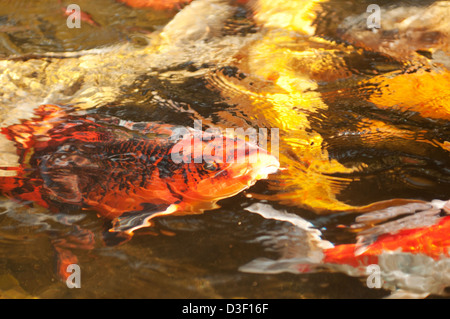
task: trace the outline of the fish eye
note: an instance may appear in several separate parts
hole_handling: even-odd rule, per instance
[[[204,162],[203,165],[203,169],[207,170],[208,171],[216,171],[219,167],[219,165],[215,162]]]

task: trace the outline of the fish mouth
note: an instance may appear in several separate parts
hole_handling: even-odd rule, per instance
[[[274,164],[272,165],[266,166],[258,170],[257,173],[254,178],[255,181],[262,179],[267,179],[269,175],[277,173],[280,169],[279,170],[279,165]]]
[[[197,199],[201,198],[204,200],[217,200],[234,196],[235,195],[254,185],[258,180],[267,179],[270,174],[277,173],[280,169],[280,164],[276,157],[262,151],[259,155],[260,157],[256,163],[249,163],[237,164],[235,173],[240,172],[237,174],[233,174],[232,178],[233,182],[229,184],[222,185],[222,188],[212,194],[205,190],[196,194]],[[207,188],[211,190],[211,187]]]
[[[269,175],[277,173],[280,169],[280,164],[277,158],[269,153],[265,152],[260,149],[258,162],[255,166],[251,166],[248,173],[251,177],[253,183],[259,180],[263,179],[267,179]]]

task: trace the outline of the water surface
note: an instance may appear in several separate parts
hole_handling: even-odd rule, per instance
[[[219,202],[221,208],[196,215],[158,218],[153,227],[139,230],[130,242],[119,246],[105,246],[100,238],[108,222],[96,216],[95,212],[68,210],[56,214],[36,205],[24,205],[2,197],[0,206],[0,297],[81,298],[378,298],[388,296],[390,292],[383,289],[369,289],[364,278],[356,278],[328,270],[307,274],[250,274],[239,271],[240,267],[259,257],[278,258],[280,252],[263,246],[263,239],[292,227],[286,222],[267,219],[244,209],[254,203],[267,203],[279,210],[297,215],[309,221],[322,232],[322,238],[337,244],[354,242],[355,234],[339,226],[352,224],[356,215],[350,211],[359,206],[394,198],[408,198],[425,200],[448,199],[450,184],[448,145],[450,127],[445,112],[429,117],[416,110],[386,106],[386,100],[377,99],[377,94],[395,72],[404,72],[407,68],[422,67],[422,61],[404,60],[373,50],[356,49],[343,41],[335,31],[341,17],[365,11],[367,4],[359,1],[330,1],[324,5],[319,27],[322,37],[312,37],[300,32],[278,28],[261,31],[249,8],[235,4],[218,7],[220,17],[206,33],[183,37],[180,27],[173,27],[164,41],[158,38],[158,32],[172,20],[176,12],[134,9],[111,0],[77,1],[83,11],[90,13],[96,25],[84,22],[81,29],[67,29],[65,16],[58,1],[2,1],[0,11],[0,55],[3,59],[0,116],[4,127],[29,116],[34,106],[44,103],[75,105],[93,112],[136,121],[154,121],[191,126],[196,118],[206,126],[280,129],[280,162],[284,170],[241,194]],[[76,227],[88,228],[98,238],[93,250],[75,249],[82,271],[82,289],[70,289],[56,277],[53,239],[70,233]],[[2,157],[14,162],[12,144],[3,144]],[[103,49],[102,53],[76,53],[92,49]],[[337,7],[337,18],[324,10]],[[76,55],[54,57],[70,51]],[[399,97],[408,101],[407,93]],[[430,95],[424,102],[434,101]],[[44,56],[53,51],[53,57]]]

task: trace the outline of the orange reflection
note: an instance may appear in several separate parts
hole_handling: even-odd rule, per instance
[[[449,120],[450,118],[450,72],[447,70],[434,71],[420,70],[414,73],[399,74],[394,73],[378,77],[364,83],[366,85],[372,85],[376,86],[374,93],[370,96],[369,101],[373,102],[377,107],[384,109],[388,108],[397,109],[401,111],[409,111],[418,112],[422,117]]]

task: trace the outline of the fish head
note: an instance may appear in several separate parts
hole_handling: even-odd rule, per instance
[[[211,202],[230,197],[248,188],[261,179],[266,179],[269,174],[276,173],[280,166],[278,159],[263,148],[242,138],[219,135],[212,136],[205,132],[191,132],[191,134],[177,142],[177,146],[172,149],[172,160],[178,162],[179,170],[170,187],[183,196],[184,200]]]

